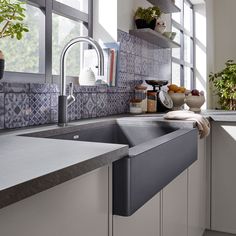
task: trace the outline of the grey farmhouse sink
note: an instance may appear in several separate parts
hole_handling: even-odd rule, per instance
[[[151,117],[132,117],[130,118],[123,118],[100,121],[63,128],[35,133],[27,134],[28,136],[55,139],[96,142],[108,143],[125,144],[129,146],[129,155],[113,163],[113,215],[130,216],[176,177],[193,163],[197,158],[197,146],[198,132],[193,126],[182,122],[176,122],[160,121],[160,119]]]

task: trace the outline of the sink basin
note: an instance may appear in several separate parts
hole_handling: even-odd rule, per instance
[[[157,193],[194,162],[197,160],[197,145],[198,133],[191,123],[160,121],[160,118],[146,117],[137,117],[133,118],[124,118],[100,121],[63,128],[28,134],[26,136],[46,138],[95,142],[125,144],[129,146],[129,152],[128,156],[113,163],[113,214],[124,216],[130,216],[141,207]]]

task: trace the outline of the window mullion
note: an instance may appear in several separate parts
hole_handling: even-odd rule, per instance
[[[52,11],[53,1],[51,0],[46,0],[45,20],[45,82],[49,82],[48,83],[52,82]]]
[[[93,0],[88,0],[88,36],[93,37]]]
[[[54,0],[52,0],[52,8],[53,12],[57,14],[70,19],[76,21],[88,22],[89,18],[88,14],[85,13],[79,10],[75,9],[72,7],[62,3],[58,2]]]

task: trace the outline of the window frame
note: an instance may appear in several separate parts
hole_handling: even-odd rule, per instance
[[[171,16],[171,27],[175,27],[176,29],[180,31],[180,43],[181,47],[180,48],[180,59],[172,56],[172,64],[174,63],[180,66],[180,84],[181,86],[185,86],[185,67],[190,68],[191,74],[191,78],[190,85],[191,85],[190,89],[194,88],[196,83],[195,83],[194,79],[195,71],[195,52],[194,48],[195,42],[195,28],[194,5],[188,0],[181,0],[182,8],[181,6],[182,11],[178,14],[181,14],[180,21],[181,23],[176,22]],[[192,27],[191,25],[192,32],[190,32],[184,28],[184,4],[187,3],[191,9],[192,11]],[[185,60],[185,44],[184,37],[185,35],[189,37],[190,37],[191,43],[190,54],[191,52],[191,61],[190,63],[186,61]]]
[[[45,16],[44,39],[43,46],[44,44],[45,48],[43,55],[45,55],[44,61],[44,65],[45,73],[33,73],[21,72],[5,71],[5,75],[3,81],[8,82],[15,82],[36,83],[49,83],[58,82],[59,78],[59,75],[53,75],[52,72],[52,17],[53,13],[54,13],[67,18],[78,22],[82,22],[88,30],[88,36],[93,38],[93,0],[88,0],[88,13],[83,12],[77,9],[62,3],[55,0],[28,0],[27,3],[28,4],[38,8],[43,12]],[[69,80],[73,80],[76,78],[71,76],[70,75]]]

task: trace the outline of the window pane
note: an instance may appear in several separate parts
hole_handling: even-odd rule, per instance
[[[56,1],[67,5],[83,12],[88,13],[88,0],[58,0]]]
[[[88,34],[87,30],[83,25],[81,22],[77,22],[61,16],[54,14],[53,15],[53,44],[52,49],[53,55],[52,60],[53,58],[53,69],[52,73],[57,76],[60,72],[59,73],[60,58],[61,52],[64,46],[72,39],[79,36]],[[66,67],[67,75],[70,76],[74,76],[78,77],[80,73],[80,68],[82,67],[81,54],[81,49],[83,48],[82,44],[76,44],[71,48],[67,55],[67,62]]]
[[[176,32],[176,36],[174,40],[176,42],[179,44],[181,44],[181,38],[180,40],[181,35],[181,32],[179,30],[172,26],[172,32]],[[172,57],[174,57],[180,59],[180,48],[173,48],[172,51]]]
[[[185,67],[184,70],[184,84],[185,88],[189,89],[190,91],[191,89],[191,84],[192,72],[191,68],[187,67]]]
[[[187,30],[191,33],[192,33],[192,26],[193,20],[192,22],[193,16],[193,12],[189,5],[185,2],[184,3],[184,28]]]
[[[41,10],[35,7],[26,4],[26,23],[29,29],[29,32],[24,34],[24,36],[22,40],[13,39],[9,38],[1,39],[1,49],[5,55],[6,67],[6,71],[22,72],[33,73],[44,73],[45,69],[44,60],[45,62],[45,46],[44,41],[45,43],[44,31],[45,19],[44,15]]]
[[[181,68],[179,64],[173,63],[172,64],[172,84],[176,84],[176,85],[180,86],[181,82],[180,76],[181,70]]]
[[[188,36],[184,35],[184,60],[189,63],[192,63],[192,43],[193,43],[191,38]]]
[[[172,19],[180,24],[181,24],[181,13],[179,12],[177,13],[172,13]],[[178,6],[181,10],[182,8],[183,0],[176,0],[175,2],[176,6]]]

